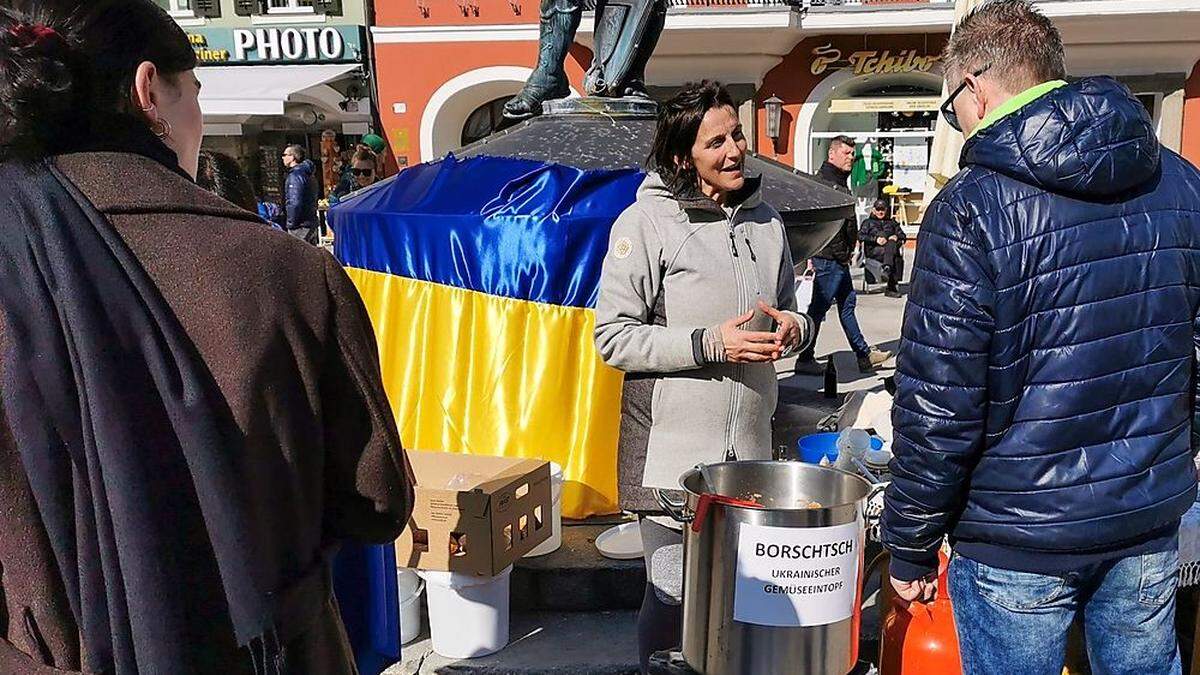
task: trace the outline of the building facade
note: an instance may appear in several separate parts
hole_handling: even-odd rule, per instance
[[[953,23],[954,3],[950,0],[670,0],[666,28],[648,70],[649,85],[663,93],[686,82],[706,78],[724,81],[743,102],[741,113],[758,152],[805,171],[816,171],[832,136],[848,134],[867,146],[867,156],[882,160],[879,188],[890,184],[918,195],[924,188],[942,83],[940,56]],[[518,91],[537,57],[538,0],[382,0],[376,3],[376,25],[372,29],[382,125],[395,153],[409,163],[435,159],[496,129],[502,103]],[[1069,72],[1074,76],[1116,75],[1136,93],[1153,115],[1163,143],[1200,164],[1200,6],[1196,0],[1043,0],[1037,5],[1059,25],[1066,47]],[[591,16],[586,16],[568,61],[568,75],[577,94],[590,59]],[[767,100],[778,101],[779,125],[769,125]],[[777,126],[777,138],[767,135]]]
[[[262,195],[279,201],[284,173],[281,160],[283,148],[292,144],[302,145],[318,165],[325,194],[337,184],[337,157],[376,126],[368,30],[372,8],[365,0],[158,0],[188,35],[200,63],[196,72],[202,84],[200,99],[204,120],[204,148],[226,153],[239,160]]]

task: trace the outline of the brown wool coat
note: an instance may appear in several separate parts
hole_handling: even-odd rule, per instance
[[[211,371],[245,437],[252,470],[240,480],[261,515],[256,538],[276,562],[273,572],[280,590],[312,568],[331,544],[344,538],[383,543],[397,536],[412,509],[412,489],[407,464],[381,382],[377,350],[369,319],[356,290],[331,255],[262,224],[257,217],[210,194],[149,159],[129,154],[91,153],[59,157],[57,166],[116,228],[160,290]],[[81,660],[79,635],[62,580],[6,423],[0,419],[0,673],[47,673],[95,670]],[[305,617],[286,646],[288,672],[334,674],[355,672],[346,636],[331,596],[321,611]],[[228,643],[210,645],[222,675],[252,672],[248,652],[237,648],[231,635]],[[0,349],[4,348],[4,327],[0,323]]]

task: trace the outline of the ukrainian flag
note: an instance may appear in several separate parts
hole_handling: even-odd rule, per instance
[[[597,171],[509,158],[476,157],[460,161],[452,156],[438,162],[420,165],[333,208],[329,217],[336,234],[335,251],[364,298],[379,341],[384,381],[405,446],[413,449],[540,458],[559,462],[564,468],[563,515],[576,518],[617,511],[616,456],[622,375],[600,361],[593,344],[594,307],[611,224],[632,201],[643,176],[638,170]]]

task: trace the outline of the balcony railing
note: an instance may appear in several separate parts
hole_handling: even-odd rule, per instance
[[[820,8],[855,7],[913,6],[935,4],[954,4],[954,0],[803,0],[803,5],[815,9]]]
[[[722,8],[726,7],[743,8],[772,8],[777,7],[800,6],[802,0],[667,0],[669,9],[675,9],[682,10],[690,8]]]
[[[916,6],[953,4],[954,0],[667,0],[669,8],[675,10],[714,8],[766,8],[791,7],[807,10],[869,9],[904,6],[911,7]]]

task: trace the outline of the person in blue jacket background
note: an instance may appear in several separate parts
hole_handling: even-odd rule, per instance
[[[905,601],[927,601],[936,594],[937,552],[947,534],[953,546],[949,578],[965,673],[1057,674],[1062,671],[1068,626],[1081,615],[1094,673],[1180,673],[1180,657],[1173,630],[1180,518],[1197,496],[1193,459],[1197,310],[1200,305],[1200,172],[1158,142],[1150,115],[1123,85],[1105,76],[1064,83],[1063,46],[1056,27],[1024,0],[998,0],[982,5],[960,22],[945,51],[944,66],[950,95],[942,113],[968,136],[959,173],[931,204],[922,225],[902,333],[894,413],[894,479],[886,493],[882,539],[892,555],[891,584]]]
[[[288,172],[285,182],[284,198],[285,202],[285,222],[284,229],[290,234],[311,244],[318,244],[320,228],[317,210],[318,194],[318,187],[315,175],[315,165],[307,156],[305,149],[298,145],[290,145],[283,151],[282,160]]]

